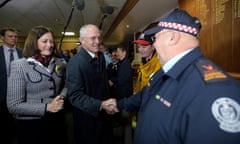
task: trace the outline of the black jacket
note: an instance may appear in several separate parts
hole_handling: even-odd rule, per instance
[[[67,80],[68,94],[68,98],[70,102],[73,107],[73,116],[76,139],[77,144],[81,143],[98,144],[110,144],[112,132],[111,125],[110,116],[103,111],[100,111],[101,101],[109,98],[108,86],[107,79],[105,60],[103,54],[99,52],[99,59],[93,59],[84,48],[81,48],[80,52],[70,59],[67,68]]]
[[[0,49],[0,79],[1,83],[0,90],[0,110],[3,109],[7,108],[6,107],[6,103],[7,87],[7,73],[6,66],[5,57],[3,49],[3,46],[1,46]],[[22,56],[22,49],[20,48],[16,48],[19,58],[23,57]]]
[[[117,99],[122,99],[120,98],[128,97],[133,94],[133,89],[132,70],[130,60],[128,58],[124,58],[124,59],[118,62],[118,67],[117,74],[116,76],[111,78],[112,82],[114,83],[115,95]]]

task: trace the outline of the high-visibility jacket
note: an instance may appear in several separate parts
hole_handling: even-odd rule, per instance
[[[154,54],[150,60],[146,63],[144,64],[140,64],[139,68],[138,69],[138,75],[136,83],[135,92],[137,92],[141,90],[148,82],[150,78],[150,76],[154,74],[156,71],[160,69],[161,65],[159,60],[157,56],[157,53],[154,53]]]

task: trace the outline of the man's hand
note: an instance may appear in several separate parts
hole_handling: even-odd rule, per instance
[[[111,98],[111,99],[106,100],[102,102],[102,105],[101,105],[104,110],[109,114],[114,114],[120,111],[117,109],[116,99]]]

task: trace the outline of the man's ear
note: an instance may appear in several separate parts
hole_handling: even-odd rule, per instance
[[[82,45],[83,38],[79,37],[79,41],[81,42]]]
[[[169,44],[171,45],[175,45],[179,42],[180,38],[180,33],[177,31],[171,31],[169,39]]]

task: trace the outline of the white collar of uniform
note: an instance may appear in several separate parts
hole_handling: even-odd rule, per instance
[[[171,59],[165,64],[163,65],[163,69],[164,73],[167,73],[179,60],[194,49],[194,48],[187,50],[177,55]]]

